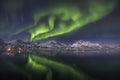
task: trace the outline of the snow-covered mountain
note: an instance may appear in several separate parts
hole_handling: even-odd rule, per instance
[[[34,43],[30,42],[32,43],[28,42],[24,42],[20,40],[11,40],[13,41],[9,41],[6,43],[13,45],[18,45],[31,46],[35,47],[36,46],[42,47],[55,48],[68,47],[81,48],[87,47],[90,48],[102,48],[102,46],[101,45],[97,43],[93,43],[89,41],[84,41],[80,40],[75,42],[75,43],[68,45],[65,44],[58,41],[52,40],[40,43],[35,44],[37,43]]]
[[[101,45],[97,43],[93,43],[89,41],[84,41],[80,40],[68,46],[78,48],[86,47],[95,48],[102,48],[102,46]]]
[[[21,40],[12,40],[5,43],[12,46],[29,46],[33,45],[33,43],[25,42]]]
[[[52,40],[42,43],[40,43],[39,46],[44,47],[55,47],[53,48],[57,47],[56,48],[66,47],[67,45],[58,41]]]
[[[23,44],[26,43],[21,40],[12,40],[5,43],[15,44],[18,44],[19,43]]]

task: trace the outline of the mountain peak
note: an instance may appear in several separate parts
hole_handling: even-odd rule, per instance
[[[62,46],[66,46],[66,44],[64,44],[58,41],[52,40],[50,40],[46,42],[40,44],[40,46],[52,47],[56,47],[60,48]]]
[[[77,41],[70,46],[73,47],[97,47],[102,48],[102,46],[101,45],[97,43],[93,43],[89,41],[86,41],[81,40]]]
[[[11,44],[18,43],[25,43],[21,40],[13,40],[6,42],[9,43],[13,43]]]

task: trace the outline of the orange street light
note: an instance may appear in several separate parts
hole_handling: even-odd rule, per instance
[[[11,48],[7,48],[7,50],[8,56],[11,52]]]

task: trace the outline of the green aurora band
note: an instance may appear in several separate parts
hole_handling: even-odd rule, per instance
[[[75,70],[71,67],[61,63],[53,61],[48,59],[33,55],[29,55],[27,65],[26,63],[26,68],[28,71],[26,72],[30,71],[30,74],[33,76],[30,76],[34,79],[45,80],[93,80],[93,79],[83,73],[84,72],[79,71],[79,72]]]
[[[34,12],[34,17],[33,15],[34,20],[34,24],[30,25],[31,26],[28,31],[29,31],[30,35],[31,33],[30,41],[38,41],[44,39],[51,38],[49,37],[54,37],[60,35],[61,35],[72,32],[73,31],[83,27],[88,24],[96,21],[101,19],[105,16],[112,12],[114,9],[116,5],[116,1],[115,0],[107,2],[107,0],[105,3],[105,0],[89,0],[87,3],[87,9],[83,9],[78,6],[80,5],[74,4],[62,4],[51,6],[47,9],[42,10]],[[47,16],[47,21],[42,20],[45,18],[46,18]]]
[[[13,62],[9,61],[4,65],[5,64],[0,63],[1,69],[2,70],[9,75],[12,74],[17,76],[16,74],[19,74],[22,78],[26,78],[26,80],[96,80],[94,79],[86,74],[87,73],[82,72],[79,68],[79,70],[77,70],[70,66],[62,63],[60,62],[54,61],[40,56],[34,55],[28,55],[26,63],[22,66],[14,64]],[[18,78],[18,80],[20,80],[19,77]],[[11,76],[14,77],[16,76]]]

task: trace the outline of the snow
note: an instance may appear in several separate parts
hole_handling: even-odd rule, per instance
[[[66,46],[67,45],[60,42],[53,40],[51,40],[43,43],[40,43],[39,46],[44,47],[57,47],[58,48]]]
[[[74,47],[80,47],[78,48],[87,47],[94,47],[92,48],[97,47],[102,48],[102,46],[101,45],[97,43],[93,43],[89,41],[84,41],[80,40],[76,42],[69,46]]]

